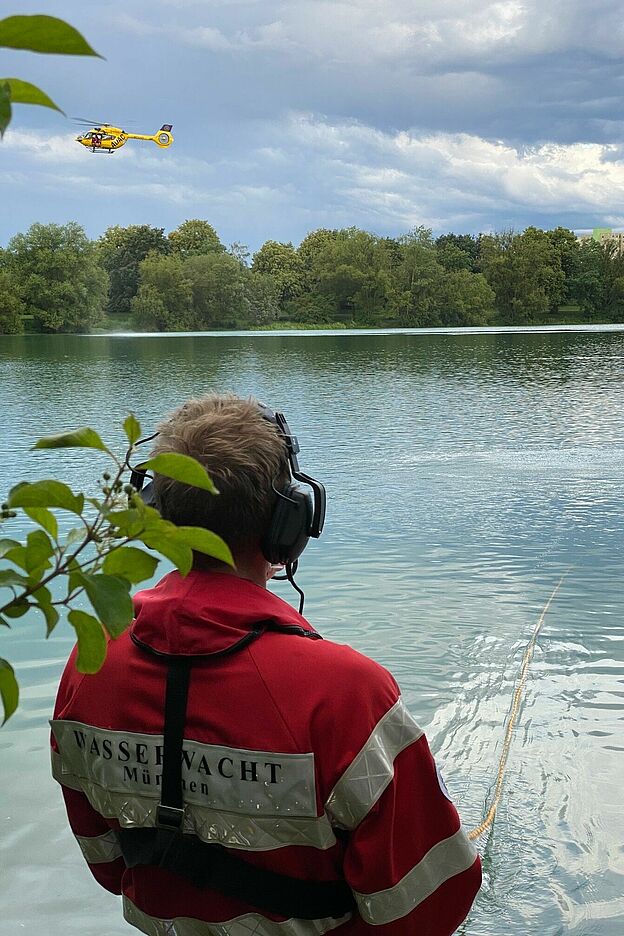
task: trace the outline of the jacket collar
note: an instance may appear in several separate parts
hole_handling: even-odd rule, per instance
[[[140,592],[134,597],[135,619],[131,627],[131,637],[156,653],[172,655],[203,655],[222,651],[234,645],[260,622],[267,622],[275,629],[296,627],[315,635],[314,629],[294,608],[266,589],[250,581],[231,574],[194,569],[184,578],[176,571],[169,573],[155,587]]]

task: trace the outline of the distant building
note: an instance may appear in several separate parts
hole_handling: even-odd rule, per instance
[[[607,246],[611,245],[615,247],[617,253],[621,256],[624,252],[624,232],[613,232],[612,228],[598,227],[593,229],[592,234],[583,234],[577,236],[577,240],[582,243],[592,241]]]

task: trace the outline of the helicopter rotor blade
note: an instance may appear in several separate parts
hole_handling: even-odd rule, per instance
[[[95,129],[102,127],[111,125],[106,121],[101,121],[75,120],[74,118],[73,122],[78,126],[82,126]]]

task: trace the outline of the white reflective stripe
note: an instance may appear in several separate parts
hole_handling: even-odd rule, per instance
[[[276,922],[256,913],[247,913],[227,921],[219,922],[209,922],[187,917],[178,917],[171,919],[156,918],[144,913],[124,895],[123,900],[123,912],[125,920],[149,936],[320,936],[342,925],[350,919],[351,913],[339,918],[329,918],[317,920],[288,919],[282,922]]]
[[[394,777],[394,761],[400,752],[423,735],[423,731],[414,720],[400,697],[393,707],[381,718],[363,747],[339,779],[326,802],[325,809],[333,824],[349,830],[355,829],[368,813]]]
[[[92,837],[79,836],[75,836],[85,859],[90,864],[95,864],[111,862],[122,855],[121,849],[114,831],[111,830],[101,835]]]
[[[385,890],[370,894],[354,893],[360,915],[366,923],[373,925],[383,925],[394,921],[407,915],[435,891],[441,885],[452,877],[465,871],[472,866],[477,856],[476,849],[461,828],[452,836],[443,840],[432,847],[416,866],[410,870],[400,882]]]
[[[185,803],[202,808],[264,816],[317,818],[314,753],[275,752],[216,745],[185,739],[182,752],[182,781]],[[52,721],[51,725],[59,750],[70,773],[89,780],[110,791],[131,795],[142,795],[150,788],[158,788],[162,780],[164,745],[162,734],[104,729],[76,721],[62,719]]]
[[[206,842],[218,842],[228,847],[256,851],[265,851],[293,845],[313,847],[322,850],[330,849],[337,842],[326,814],[313,819],[293,817],[289,818],[249,816],[186,805],[184,832],[193,833]],[[76,776],[69,771],[60,754],[52,750],[52,775],[61,784],[84,793],[94,809],[105,818],[114,818],[125,828],[155,826],[156,819],[155,814],[159,799],[159,791],[151,789],[142,796],[112,792],[87,779]]]

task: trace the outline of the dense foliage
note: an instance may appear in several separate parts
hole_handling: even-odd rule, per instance
[[[130,587],[153,577],[161,556],[168,558],[184,576],[191,570],[194,553],[201,553],[233,566],[232,554],[224,540],[206,529],[190,526],[177,526],[163,519],[157,510],[145,504],[132,485],[129,463],[141,434],[140,423],[131,413],[122,424],[130,447],[124,457],[118,457],[91,427],[40,439],[34,449],[89,448],[108,455],[110,469],[102,473],[98,497],[87,497],[55,479],[16,483],[0,507],[0,529],[20,513],[34,525],[23,542],[0,535],[0,632],[33,609],[41,613],[49,637],[64,611],[76,633],[78,648],[76,667],[82,673],[94,673],[103,665],[109,640],[115,639],[130,623],[133,614]],[[162,453],[142,463],[142,467],[217,495],[218,491],[203,467],[191,457],[177,453]],[[19,686],[11,662],[0,657],[0,705],[6,722],[18,706]],[[65,533],[59,525],[56,515],[59,510],[78,524]]]
[[[24,331],[83,331],[95,327],[167,331],[283,325],[421,327],[624,321],[624,260],[613,242],[578,241],[573,232],[561,227],[546,232],[531,226],[521,233],[512,231],[474,236],[449,233],[434,239],[430,230],[421,227],[397,238],[381,237],[354,227],[339,230],[319,229],[308,234],[298,246],[268,239],[252,257],[240,242],[226,248],[211,223],[193,218],[169,233],[148,225],[109,228],[97,241],[90,242],[78,224],[35,224],[24,234],[17,234],[0,253],[0,334]]]

